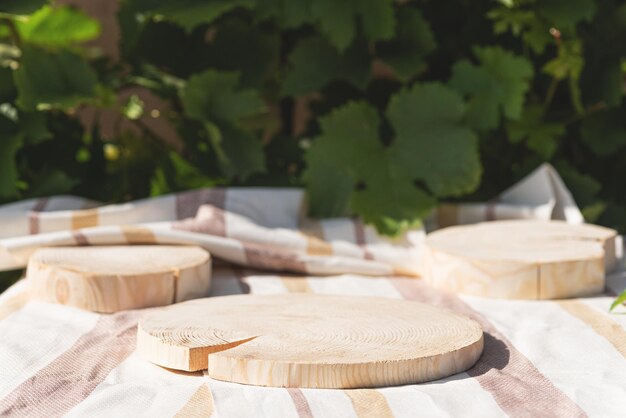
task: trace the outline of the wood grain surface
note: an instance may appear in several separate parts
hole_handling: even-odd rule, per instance
[[[356,388],[406,384],[434,380],[466,370],[477,361],[483,349],[483,331],[476,322],[443,309],[415,302],[382,298],[294,294],[284,295],[241,295],[200,299],[170,306],[148,314],[140,321],[138,332],[138,351],[145,359],[168,368],[190,371],[207,369],[211,378],[240,383],[265,386],[319,388]]]
[[[48,302],[73,306],[92,311],[109,313],[124,310],[166,305],[190,299],[208,296],[211,279],[211,258],[208,252],[197,246],[173,246],[149,245],[144,246],[49,247],[37,250],[29,260],[26,276],[29,283],[31,298]]]
[[[428,235],[420,254],[421,268],[423,279],[435,287],[449,291],[487,297],[526,299],[550,299],[574,297],[596,294],[603,290],[605,282],[605,269],[611,269],[615,263],[615,241],[618,234],[614,230],[593,225],[573,225],[558,221],[541,221],[518,220],[487,222],[471,225],[446,228]]]

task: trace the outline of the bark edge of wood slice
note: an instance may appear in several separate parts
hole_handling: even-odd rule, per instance
[[[137,350],[144,359],[167,368],[189,371],[208,369],[208,375],[214,379],[261,386],[313,388],[365,388],[417,383],[439,379],[467,370],[475,364],[483,351],[483,332],[479,323],[441,308],[416,302],[382,298],[299,294],[243,295],[197,299],[150,312],[139,321]]]
[[[470,225],[449,227],[433,232],[427,236],[420,251],[420,267],[423,279],[434,287],[448,291],[484,297],[515,299],[555,299],[586,296],[600,293],[605,287],[605,272],[613,269],[616,264],[617,244],[617,232],[611,229],[589,224],[572,225],[561,221],[512,220],[484,222]]]
[[[109,313],[125,310],[167,305],[185,300],[207,296],[210,290],[211,278],[211,257],[207,251],[197,246],[151,245],[114,246],[48,247],[38,249],[29,259],[26,275],[31,299],[71,306],[102,313]]]

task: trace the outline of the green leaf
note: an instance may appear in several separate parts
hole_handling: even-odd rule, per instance
[[[342,1],[328,0],[317,0],[311,4],[311,11],[319,25],[321,31],[339,51],[344,51],[356,37],[357,29],[357,17],[359,17],[366,38],[373,41],[388,39],[393,36],[395,23],[394,18],[393,2],[389,0],[346,0]]]
[[[213,70],[208,70],[202,73],[191,76],[181,94],[181,98],[186,111],[189,116],[200,120],[234,122],[242,118],[255,115],[264,111],[265,106],[256,90],[239,88],[239,74],[232,72],[221,72]]]
[[[49,171],[46,171],[40,174],[38,180],[28,191],[27,197],[31,198],[33,197],[50,196],[70,193],[74,187],[80,183],[79,178],[71,177],[66,173],[57,169]]]
[[[20,66],[14,73],[14,78],[19,94],[17,101],[18,106],[26,110],[34,110],[38,107],[73,107],[82,100],[93,96],[96,79],[96,75],[89,65],[79,56],[69,51],[65,50],[54,53],[45,51],[32,46],[24,46]]]
[[[254,4],[254,0],[189,0],[167,1],[168,0],[147,1],[143,0],[147,10],[151,11],[155,15],[160,16],[177,24],[190,31],[198,25],[212,23],[221,16],[228,12],[238,8],[252,8]]]
[[[620,305],[626,302],[626,290],[624,290],[613,302],[610,307],[610,311],[612,311]]]
[[[459,92],[468,97],[468,119],[471,124],[478,129],[485,130],[496,128],[499,124],[501,116],[511,119],[518,119],[521,114],[525,95],[529,87],[529,82],[533,75],[533,69],[529,61],[499,47],[477,47],[474,51],[481,65],[476,65],[464,60],[454,64],[450,85]]]
[[[463,124],[465,109],[463,101],[453,90],[439,83],[416,85],[408,90],[403,90],[392,97],[387,110],[387,116],[397,136],[389,149],[392,162],[411,175],[411,180],[422,180],[436,196],[456,196],[473,191],[480,183],[481,167],[477,147],[477,139],[474,133]]]
[[[538,4],[539,13],[549,19],[557,25],[563,28],[568,28],[573,26],[580,21],[591,21],[596,11],[596,6],[594,0],[540,0]]]
[[[35,144],[50,138],[53,136],[48,129],[47,124],[46,114],[42,112],[20,112],[18,124],[20,129],[23,134],[26,141],[30,144]]]
[[[22,143],[22,137],[20,134],[6,135],[0,135],[0,201],[5,201],[17,198],[19,195],[17,186],[18,174],[15,160],[16,154]]]
[[[424,58],[436,48],[436,43],[428,23],[417,9],[410,8],[402,8],[398,10],[397,34],[392,40],[379,43],[376,48],[377,56],[393,68],[397,76],[404,81],[422,72],[425,66]]]
[[[26,20],[16,22],[16,26],[22,39],[31,43],[46,46],[67,46],[76,42],[83,42],[96,38],[100,32],[100,26],[98,22],[85,14],[84,12],[66,6],[62,7],[57,7],[45,6],[37,11]]]
[[[341,54],[323,38],[309,38],[300,42],[289,57],[292,68],[287,74],[283,86],[283,94],[288,95],[298,95],[319,90],[332,80],[342,80],[347,81],[361,89],[365,87],[370,77],[370,59],[364,45],[356,44]]]
[[[563,124],[546,122],[543,120],[544,110],[541,106],[529,106],[524,112],[519,121],[509,121],[506,126],[507,131],[510,142],[515,143],[525,140],[528,147],[547,160],[552,157],[558,146],[557,139],[565,133],[565,129]]]
[[[12,14],[17,15],[25,15],[30,14],[34,12],[41,7],[47,4],[49,2],[46,0],[3,0],[0,4],[0,13]]]
[[[306,23],[311,22],[311,2],[308,0],[256,0],[256,13],[261,21],[269,17],[275,17],[278,21],[280,27],[285,28],[296,28]]]
[[[220,70],[231,71],[237,70],[241,72],[240,85],[250,87],[262,87],[265,81],[272,76],[279,63],[279,38],[276,32],[263,31],[259,27],[251,25],[242,19],[229,19],[221,24],[217,30],[214,39],[210,42],[206,51],[209,66]]]
[[[603,157],[609,156],[626,145],[626,111],[622,108],[615,108],[593,114],[582,121],[581,130],[581,135],[583,140],[591,149],[597,155]]]
[[[229,178],[236,178],[243,180],[255,173],[262,172],[265,170],[265,160],[263,151],[261,141],[248,131],[228,126],[222,126],[220,130],[222,140],[217,143],[213,143],[214,147],[219,147],[218,158],[221,172]]]
[[[352,102],[321,119],[322,134],[316,138],[306,155],[307,167],[305,174],[310,201],[310,214],[317,216],[334,216],[344,213],[348,205],[367,222],[372,223],[383,233],[394,235],[403,229],[418,222],[434,204],[433,200],[413,185],[412,179],[392,162],[387,151],[378,137],[380,121],[377,111],[364,102]]]

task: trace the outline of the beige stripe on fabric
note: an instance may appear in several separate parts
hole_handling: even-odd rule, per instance
[[[99,221],[99,213],[97,208],[92,209],[78,210],[72,212],[72,229],[78,229],[90,227],[97,226]]]
[[[176,413],[175,418],[198,418],[209,417],[213,414],[215,409],[213,397],[210,389],[207,384],[203,384],[194,394],[180,410]]]
[[[469,316],[480,324],[484,331],[484,351],[477,364],[466,373],[475,378],[483,388],[489,392],[504,412],[511,416],[520,416],[537,417],[541,416],[562,417],[583,417],[587,415],[575,402],[559,389],[546,377],[520,352],[512,344],[491,322],[455,295],[438,291],[417,280],[395,278],[389,279],[404,298],[430,304],[442,306],[463,315]]]
[[[281,280],[284,286],[285,286],[289,293],[312,293],[312,289],[308,283],[307,278],[302,276],[280,276]]]
[[[127,311],[115,314],[101,316],[93,329],[82,336],[67,350],[50,363],[21,384],[0,401],[0,416],[61,416],[81,402],[105,379],[107,375],[134,351],[136,338],[136,327],[139,315],[138,311]]]
[[[16,311],[20,309],[29,301],[28,292],[24,290],[17,294],[8,298],[0,304],[0,320],[4,319]]]
[[[299,225],[300,232],[302,233],[307,241],[306,248],[307,255],[332,255],[333,253],[332,245],[325,241],[323,229],[320,221],[315,219],[306,218],[302,213],[301,215]]]
[[[356,389],[352,390],[344,390],[344,393],[350,398],[356,414],[360,418],[393,418],[394,416],[388,403],[383,394],[376,390],[372,389]]]
[[[156,244],[157,242],[156,238],[152,230],[144,227],[128,226],[121,226],[121,230],[127,243],[132,244]]]
[[[313,414],[311,410],[310,406],[306,398],[301,390],[297,388],[287,388],[287,390],[292,399],[295,408],[299,418],[313,418]]]
[[[605,315],[591,307],[578,300],[567,300],[555,302],[570,314],[588,325],[599,335],[605,338],[619,352],[626,358],[626,330],[609,316]]]

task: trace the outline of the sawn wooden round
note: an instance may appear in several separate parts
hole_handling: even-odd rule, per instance
[[[109,313],[122,310],[161,306],[208,295],[211,281],[211,258],[208,252],[198,246],[167,246],[155,245],[141,246],[130,246],[48,247],[37,250],[29,260],[26,277],[29,282],[31,297],[35,299],[72,306],[98,312]]]
[[[483,350],[483,332],[475,321],[437,307],[409,301],[382,298],[293,294],[281,295],[241,295],[199,299],[178,304],[149,313],[138,324],[138,352],[146,359],[164,367],[189,371],[208,369],[209,377],[220,380],[263,386],[317,388],[357,388],[407,384],[434,380],[467,370],[477,361]]]

